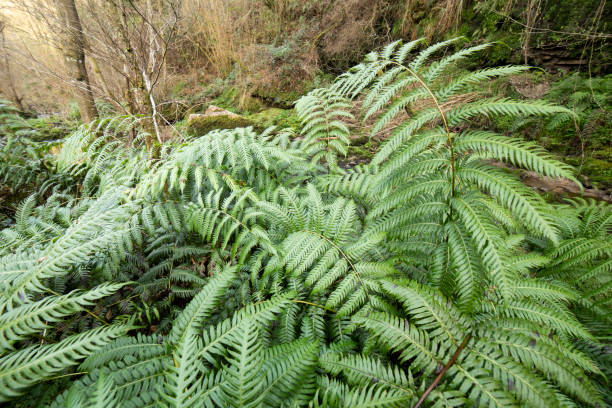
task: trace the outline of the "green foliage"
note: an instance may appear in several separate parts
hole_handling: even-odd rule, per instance
[[[337,168],[336,158],[338,154],[346,155],[349,142],[349,130],[343,121],[354,117],[347,111],[350,106],[349,101],[336,93],[332,90],[321,88],[312,91],[297,101],[295,107],[302,122],[302,131],[304,139],[302,148],[308,156],[312,156],[312,161],[316,163],[323,159],[328,163],[329,167]]]
[[[63,122],[49,118],[41,118],[25,119],[18,115],[14,109],[4,101],[0,101],[0,194],[1,208],[0,223],[11,223],[20,202],[34,191],[39,199],[44,199],[56,193],[65,194],[75,194],[82,179],[81,175],[85,166],[81,163],[76,165],[69,171],[61,167],[56,156],[66,132],[74,130],[74,124],[70,122]],[[98,149],[104,140],[101,139],[96,145]],[[85,126],[81,130],[90,129]]]
[[[259,134],[251,128],[218,130],[180,143],[167,142],[153,158],[140,142],[139,117],[106,118],[84,126],[67,138],[53,163],[58,175],[78,180],[80,188],[30,196],[16,211],[13,224],[0,232],[0,312],[0,398],[21,407],[201,407],[412,407],[422,398],[424,406],[532,406],[536,407],[601,406],[610,402],[609,375],[612,213],[608,204],[579,200],[552,206],[510,174],[490,164],[495,159],[548,176],[573,179],[573,170],[533,144],[475,126],[479,116],[544,117],[572,112],[547,102],[471,97],[472,85],[528,69],[510,66],[473,71],[461,76],[446,75],[456,63],[488,47],[484,44],[434,58],[458,39],[424,48],[421,41],[390,44],[336,80],[328,89],[316,89],[296,104],[302,124],[298,137],[271,128]],[[369,163],[347,170],[338,166],[338,156],[346,154],[353,103],[362,106],[361,119],[374,121],[373,131],[387,130],[390,134]]]
[[[575,72],[551,83],[550,89],[544,97],[548,101],[562,104],[572,110],[572,114],[560,113],[551,116],[545,120],[537,120],[533,118],[517,118],[496,123],[499,128],[506,132],[520,132],[528,139],[536,140],[541,145],[567,157],[568,162],[574,164],[596,185],[607,186],[612,185],[612,178],[610,158],[612,154],[612,141],[610,124],[612,120],[612,100],[610,96],[612,87],[612,75],[590,78]]]

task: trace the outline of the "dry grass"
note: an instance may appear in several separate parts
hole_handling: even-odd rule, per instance
[[[451,29],[456,28],[461,19],[462,12],[467,2],[466,0],[436,0],[432,1],[416,0],[406,0],[399,14],[399,33],[401,37],[415,39],[423,34],[429,41],[437,35],[444,33]],[[421,35],[419,28],[424,28]],[[422,20],[429,20],[427,24]],[[425,9],[426,13],[422,13]]]
[[[9,2],[5,1],[1,8],[0,20],[6,21],[6,47],[0,51],[2,54],[7,53],[9,57],[9,67],[14,86],[18,95],[23,98],[23,103],[27,109],[45,114],[49,114],[59,112],[68,113],[72,93],[70,87],[62,81],[63,67],[63,58],[59,50],[49,45],[48,36],[43,27],[26,14],[11,6]],[[9,76],[3,71],[7,68],[3,66],[0,72],[0,92],[9,95],[5,90],[10,86],[6,82]]]
[[[460,21],[462,12],[464,7],[465,0],[444,0],[444,3],[439,13],[439,17],[438,22],[435,27],[436,32],[441,33],[447,32],[450,28],[456,28]]]
[[[321,38],[322,56],[327,64],[333,64],[343,70],[355,62],[355,56],[364,53],[375,46],[378,38],[376,24],[384,10],[386,2],[379,0],[345,0],[328,11],[322,17],[323,23],[319,34],[314,38]]]
[[[193,0],[185,3],[184,8],[185,14],[189,20],[188,25],[191,30],[190,34],[197,40],[194,42],[210,64],[211,69],[216,71],[218,75],[225,75],[229,73],[235,60],[236,50],[236,37],[235,33],[239,21],[234,16],[227,1],[221,0]]]

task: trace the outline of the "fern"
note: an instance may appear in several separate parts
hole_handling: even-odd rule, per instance
[[[53,345],[31,346],[10,354],[0,359],[0,381],[2,385],[2,393],[1,398],[5,401],[22,393],[32,384],[50,377],[66,368],[77,365],[79,359],[87,356],[112,340],[125,334],[129,327],[118,325],[114,325],[85,332],[67,338]]]
[[[16,162],[0,167],[0,177],[14,189],[28,186],[0,235],[0,400],[23,406],[80,407],[227,407],[602,406],[609,401],[611,258],[610,232],[612,220],[609,204],[578,199],[551,205],[498,163],[523,168],[547,177],[574,179],[572,169],[532,143],[476,127],[474,118],[501,115],[516,119],[567,116],[571,111],[540,100],[530,102],[481,97],[473,93],[489,80],[527,71],[528,67],[492,67],[454,76],[454,68],[490,45],[463,47],[459,38],[428,46],[421,40],[388,44],[325,88],[314,90],[295,104],[302,123],[296,138],[271,128],[259,133],[251,128],[220,130],[179,143],[168,140],[153,156],[141,142],[145,134],[139,117],[106,118],[82,126],[64,140],[60,156],[46,157],[47,146],[22,140],[17,160],[29,166],[23,173],[24,185],[5,174]],[[348,150],[358,105],[371,131],[388,133],[371,162],[344,170],[337,162]],[[2,152],[15,143],[13,127],[26,130],[17,118],[2,128]],[[28,156],[28,145],[38,153]]]
[[[59,322],[64,318],[81,310],[85,306],[92,306],[94,301],[100,299],[117,291],[124,284],[103,284],[87,292],[73,291],[63,296],[49,296],[39,301],[18,307],[7,312],[0,317],[0,351],[13,350],[15,342],[26,339],[28,336],[43,330],[53,323]]]
[[[350,131],[344,121],[353,119],[352,114],[348,112],[350,105],[348,100],[330,89],[321,88],[312,91],[297,101],[295,107],[302,122],[303,141],[301,148],[308,156],[312,156],[312,162],[317,163],[323,159],[325,160],[330,169],[338,170],[337,155],[341,154],[346,156],[350,142],[349,135]]]

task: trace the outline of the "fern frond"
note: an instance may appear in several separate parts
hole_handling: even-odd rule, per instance
[[[262,368],[266,374],[265,385],[262,393],[264,397],[264,406],[279,406],[286,405],[292,402],[298,405],[306,405],[315,391],[316,385],[316,373],[318,345],[302,339],[292,343],[283,344],[264,350],[263,355],[264,362]]]
[[[513,277],[508,269],[503,266],[502,257],[497,246],[496,246],[499,239],[495,228],[488,218],[483,216],[474,202],[468,202],[462,198],[454,197],[451,202],[453,207],[459,216],[465,228],[469,233],[493,282],[497,287],[502,297],[506,299],[510,297],[510,283]]]
[[[467,131],[458,135],[455,145],[456,151],[460,153],[477,152],[484,157],[488,157],[503,161],[507,161],[519,167],[534,171],[544,176],[569,179],[577,182],[573,174],[571,167],[552,158],[552,156],[532,142],[527,142],[504,136],[492,132],[482,131]]]
[[[544,208],[545,204],[542,199],[513,177],[502,171],[486,165],[480,164],[472,164],[459,168],[456,173],[459,178],[477,185],[484,191],[486,191],[496,198],[503,206],[516,214],[517,218],[524,222],[529,229],[549,239],[553,242],[558,242],[558,232],[553,220],[549,217]]]
[[[223,381],[221,388],[225,406],[239,408],[256,407],[260,405],[264,397],[263,392],[265,384],[265,377],[262,372],[262,363],[261,352],[262,346],[257,327],[253,322],[246,322],[233,332],[228,353],[228,365],[223,372]]]
[[[0,316],[0,351],[15,350],[14,343],[18,341],[26,339],[28,335],[41,331],[52,324],[60,321],[65,317],[81,311],[84,307],[93,305],[94,301],[113,294],[125,284],[103,284],[87,292],[79,291],[74,291],[62,296],[49,296],[39,301],[15,308],[5,313]]]
[[[411,396],[415,394],[410,389],[412,378],[410,372],[406,372],[399,367],[384,363],[376,359],[361,355],[338,355],[327,352],[320,360],[323,368],[331,374],[336,375],[342,372],[353,385],[362,386],[368,385],[372,383],[379,383],[384,386],[402,391]]]
[[[236,267],[227,267],[222,271],[218,271],[215,275],[196,297],[194,298],[176,320],[172,329],[169,335],[169,341],[176,344],[181,344],[183,337],[188,335],[190,331],[200,328],[203,322],[212,314],[213,310],[218,304],[224,292],[236,276]]]
[[[130,327],[121,325],[111,325],[102,327],[66,338],[58,343],[52,345],[32,346],[0,358],[0,381],[1,386],[0,398],[4,401],[24,393],[26,388],[38,382],[42,381],[67,368],[78,364],[79,360],[83,359],[114,339],[125,334]]]

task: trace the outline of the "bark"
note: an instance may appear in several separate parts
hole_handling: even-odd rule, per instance
[[[120,55],[121,56],[123,68],[122,73],[125,79],[124,92],[124,98],[130,114],[136,114],[140,112],[140,108],[138,98],[134,89],[137,85],[132,78],[140,78],[138,72],[137,65],[127,29],[128,25],[126,12],[124,8],[119,8],[117,3],[111,1],[109,10],[112,14],[119,22],[116,27],[122,42],[121,47],[123,51]]]
[[[57,6],[66,23],[66,35],[64,39],[64,54],[67,69],[74,86],[74,94],[78,104],[82,120],[87,123],[97,117],[97,111],[94,101],[88,74],[85,63],[84,42],[84,38],[80,20],[78,14],[74,0],[57,0]]]
[[[160,63],[157,59],[158,53],[160,53],[160,45],[157,39],[157,34],[154,29],[152,23],[153,10],[151,0],[147,0],[146,5],[147,5],[148,31],[149,59],[148,60],[147,69],[142,69],[142,77],[149,102],[151,117],[157,141],[161,144],[163,143],[161,136],[158,120],[158,116],[157,105],[153,93],[153,87],[154,85],[151,79],[151,74],[156,72],[161,67]],[[149,68],[151,73],[149,73]]]
[[[98,63],[97,59],[90,54],[90,61],[94,71],[94,77],[97,77],[101,85],[107,100],[114,104],[117,108],[125,110],[121,104],[117,100],[117,99],[111,90],[107,81],[102,72]]]

